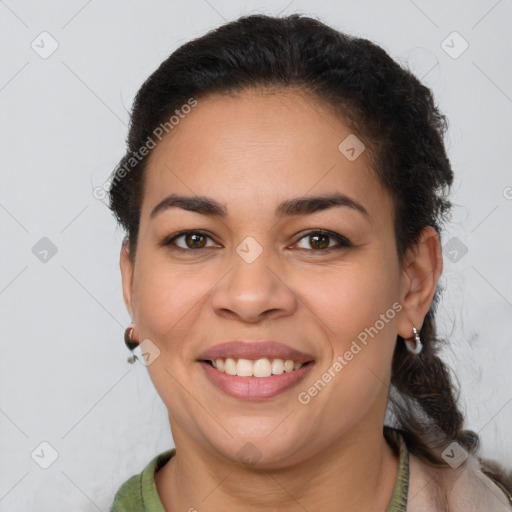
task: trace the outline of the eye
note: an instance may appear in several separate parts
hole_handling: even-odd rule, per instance
[[[201,231],[195,230],[190,230],[186,231],[183,231],[173,236],[165,238],[160,245],[164,246],[168,246],[172,249],[182,250],[185,251],[207,249],[205,248],[212,247],[206,245],[208,239],[212,240],[210,236]],[[180,245],[175,242],[183,238],[183,245]]]
[[[298,244],[305,239],[309,239],[309,244],[316,252],[325,251],[323,252],[329,251],[332,249],[336,249],[353,246],[351,243],[346,237],[330,231],[324,230],[315,230],[317,231],[312,231],[301,237],[297,243]],[[336,243],[334,245],[330,244],[331,240]],[[300,247],[298,248],[309,250],[305,247]]]
[[[337,233],[325,230],[317,230],[304,234],[296,243],[300,249],[311,250],[306,247],[300,247],[301,241],[309,239],[310,246],[317,252],[330,252],[330,250],[344,248],[352,246],[351,242],[345,237]],[[208,234],[199,230],[187,230],[166,238],[162,241],[160,245],[182,251],[201,250],[216,246],[215,244],[207,246],[207,239],[213,240]],[[181,239],[183,241],[178,243]]]

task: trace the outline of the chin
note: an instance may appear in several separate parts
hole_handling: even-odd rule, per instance
[[[274,434],[270,434],[276,425],[276,421],[266,432],[259,435],[249,436],[245,430],[238,436],[236,432],[228,431],[234,436],[223,442],[211,440],[211,446],[215,452],[234,463],[251,468],[265,470],[285,468],[298,463],[305,457],[304,447],[312,444],[305,440],[296,439],[291,433],[288,427],[282,436],[272,438]]]

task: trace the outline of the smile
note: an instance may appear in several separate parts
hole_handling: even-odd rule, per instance
[[[209,381],[226,394],[236,398],[247,400],[262,400],[271,398],[283,393],[293,387],[306,376],[314,365],[314,361],[302,363],[296,363],[292,360],[273,359],[263,358],[256,360],[225,358],[218,358],[214,361],[208,360],[199,361]]]
[[[224,372],[230,375],[236,375],[240,377],[250,377],[252,376],[260,378],[268,377],[298,370],[306,363],[295,362],[290,359],[285,360],[278,358],[268,359],[270,358],[261,358],[254,360],[241,358],[237,359],[236,358],[218,358],[214,360],[208,361],[212,366],[221,372]]]

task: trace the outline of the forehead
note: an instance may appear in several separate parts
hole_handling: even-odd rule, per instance
[[[170,193],[177,192],[192,195],[215,195],[220,202],[237,203],[246,210],[251,206],[275,203],[290,197],[337,192],[359,198],[369,210],[383,208],[388,198],[374,172],[370,169],[368,155],[365,149],[355,160],[346,148],[353,145],[358,153],[363,147],[361,141],[329,106],[307,94],[294,90],[271,91],[262,89],[253,89],[234,94],[218,94],[201,98],[190,112],[183,116],[152,152],[146,170],[143,212]]]

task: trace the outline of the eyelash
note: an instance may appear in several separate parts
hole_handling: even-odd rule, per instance
[[[303,239],[316,235],[326,236],[338,243],[338,246],[334,246],[323,249],[299,249],[311,252],[320,252],[325,253],[349,247],[353,247],[352,243],[345,237],[334,232],[321,229],[310,231],[302,235],[294,244],[295,245]],[[165,238],[160,244],[161,246],[165,246],[171,249],[186,252],[197,251],[201,251],[212,248],[211,247],[193,248],[185,248],[177,246],[174,242],[179,238],[192,234],[198,234],[206,237],[212,239],[209,234],[200,230],[184,230],[171,237]]]

